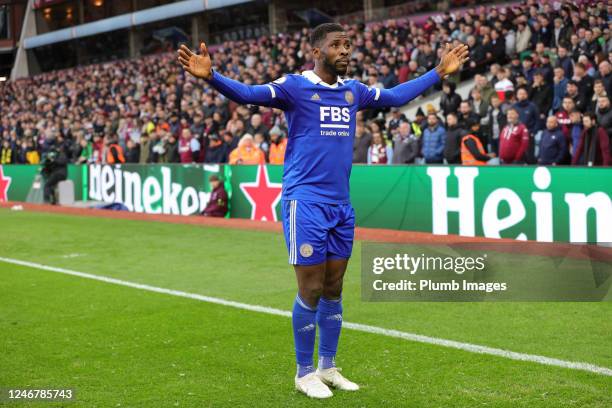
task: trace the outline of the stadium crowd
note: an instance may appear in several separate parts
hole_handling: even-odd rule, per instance
[[[408,119],[399,109],[360,112],[357,122],[353,161],[357,163],[382,164],[416,163],[609,165],[612,128],[612,7],[604,2],[576,2],[550,3],[531,0],[509,8],[472,9],[462,14],[452,12],[418,24],[404,19],[346,27],[355,45],[348,75],[374,87],[390,87],[417,77],[436,66],[444,42],[466,42],[470,47],[470,60],[460,74],[444,81],[439,106],[428,104],[418,110],[415,118]],[[184,75],[172,52],[139,58],[46,73],[0,84],[0,163],[38,163],[48,152],[60,150],[72,163],[190,163],[194,162],[243,164],[282,163],[286,144],[286,124],[281,110],[236,105],[192,77]],[[287,73],[297,73],[313,67],[308,44],[308,29],[297,32],[223,44],[210,48],[216,68],[223,74],[246,83],[267,83]],[[455,92],[458,82],[473,78],[475,83],[466,100]]]

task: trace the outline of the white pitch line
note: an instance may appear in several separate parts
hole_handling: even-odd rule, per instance
[[[343,322],[343,327],[352,330],[423,343],[457,349],[474,353],[491,355],[519,361],[526,361],[546,365],[590,372],[607,376],[612,376],[612,369],[583,362],[574,362],[532,354],[528,354],[473,344],[422,335],[358,323]],[[286,317],[291,317],[291,312],[264,306],[247,304],[219,298],[132,282],[104,276],[92,274],[15,259],[0,257],[0,261],[7,263],[85,278],[128,287],[216,304],[256,312]]]

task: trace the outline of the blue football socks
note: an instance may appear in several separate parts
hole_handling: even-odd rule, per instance
[[[313,356],[316,332],[316,323],[317,309],[308,306],[298,294],[296,297],[293,308],[292,319],[297,366],[297,376],[300,377],[314,372]]]
[[[319,339],[319,369],[325,369],[335,367],[335,359],[342,323],[342,299],[332,300],[321,297],[318,306],[316,314],[316,320],[319,327],[320,338]]]

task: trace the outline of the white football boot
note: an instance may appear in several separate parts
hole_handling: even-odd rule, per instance
[[[340,373],[341,369],[336,367],[325,369],[317,369],[316,374],[324,384],[337,389],[347,391],[355,391],[359,390],[359,385],[355,383],[348,380]]]
[[[317,375],[317,374],[313,372],[302,377],[295,377],[295,386],[297,390],[312,398],[316,398],[321,399],[328,398],[333,396],[333,394],[329,388],[322,381]]]

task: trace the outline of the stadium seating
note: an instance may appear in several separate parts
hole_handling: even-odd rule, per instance
[[[516,108],[529,133],[530,147],[523,157],[514,163],[552,164],[542,160],[550,147],[544,142],[554,130],[546,126],[547,117],[554,116],[566,140],[567,154],[557,164],[610,164],[610,155],[602,146],[612,133],[612,114],[609,97],[612,93],[612,64],[611,9],[602,2],[565,2],[559,6],[531,0],[524,4],[508,8],[492,8],[486,14],[474,9],[462,14],[449,13],[420,23],[406,20],[389,20],[364,26],[357,24],[347,26],[354,48],[349,76],[375,87],[389,87],[417,77],[435,66],[441,51],[440,44],[464,42],[470,45],[470,61],[460,74],[447,80],[456,83],[477,76],[464,108],[458,103],[463,98],[446,95],[442,99],[455,99],[451,104],[428,103],[420,107],[416,118],[383,111],[364,111],[361,118],[364,122],[355,144],[354,162],[367,163],[373,133],[380,132],[384,143],[392,149],[405,138],[412,137],[419,148],[418,155],[400,163],[421,163],[423,139],[428,138],[427,114],[440,116],[439,126],[446,128],[447,114],[457,113],[459,125],[465,132],[447,132],[445,163],[454,163],[462,142],[456,138],[467,132],[476,132],[488,153],[499,154],[499,140],[506,124],[506,112],[511,106]],[[282,112],[271,109],[239,106],[222,98],[200,81],[185,76],[172,52],[139,58],[52,72],[0,85],[0,136],[4,142],[0,148],[2,163],[32,163],[52,149],[62,149],[74,163],[109,162],[227,162],[230,153],[246,134],[252,134],[255,143],[267,156],[272,142],[268,132],[275,126],[285,131],[286,125]],[[247,83],[265,83],[288,73],[298,73],[312,66],[306,29],[301,31],[251,40],[223,43],[211,48],[217,69],[228,76]],[[599,153],[592,157],[570,157],[578,151],[589,152],[593,133],[600,135]],[[593,111],[597,122],[590,130],[583,130],[581,116]],[[497,109],[491,106],[492,95],[499,95],[502,103]],[[123,151],[122,159],[108,151],[113,144]],[[527,101],[516,100],[520,87],[527,91]],[[400,134],[400,123],[409,122],[409,134]],[[573,101],[563,102],[567,95]]]

